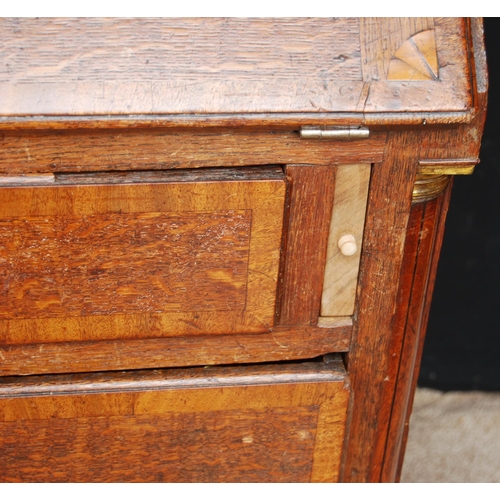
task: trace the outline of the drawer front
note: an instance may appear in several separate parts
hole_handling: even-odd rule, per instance
[[[49,186],[5,186],[1,188],[0,223],[0,339],[4,344],[150,338],[187,335],[265,332],[273,325],[280,254],[286,182],[281,168],[242,169],[214,169],[209,172],[157,173],[141,174],[60,176]]]
[[[4,378],[0,391],[0,450],[2,457],[1,482],[163,482],[300,482],[337,480],[349,397],[348,381],[340,361],[251,367],[216,368],[70,376],[14,377]]]

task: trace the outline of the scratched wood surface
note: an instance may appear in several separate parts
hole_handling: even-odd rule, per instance
[[[394,357],[390,349],[396,312],[400,276],[402,269],[403,251],[411,203],[411,196],[417,164],[412,131],[394,131],[389,134],[386,156],[383,162],[373,166],[367,208],[364,241],[358,285],[361,291],[358,298],[358,309],[348,361],[348,367],[356,400],[353,407],[349,438],[345,455],[345,482],[379,482],[384,461],[385,446],[394,392],[394,380],[389,377]]]
[[[34,193],[32,173],[48,189],[70,189],[79,171],[82,189],[96,189],[98,183],[84,184],[93,176],[113,185],[120,171],[136,170],[135,177],[148,177],[142,171],[206,167],[241,166],[290,165],[287,172],[292,184],[288,210],[299,206],[285,232],[279,301],[288,324],[268,325],[268,332],[251,334],[247,327],[231,335],[209,333],[214,323],[207,319],[196,334],[158,338],[110,336],[108,340],[92,340],[93,326],[74,338],[58,334],[63,341],[52,342],[52,329],[13,329],[13,320],[5,320],[3,334],[27,343],[1,343],[0,374],[5,375],[46,374],[37,381],[30,377],[1,378],[5,390],[2,431],[10,480],[25,480],[34,459],[40,467],[39,481],[53,478],[45,463],[62,464],[57,450],[70,450],[71,433],[78,454],[71,467],[83,456],[85,464],[104,464],[93,428],[119,460],[128,458],[118,437],[167,443],[154,428],[166,420],[182,435],[181,428],[213,430],[214,415],[222,415],[220,435],[233,439],[227,462],[238,468],[243,461],[253,461],[251,480],[279,480],[283,463],[296,480],[331,480],[340,459],[344,481],[393,481],[400,467],[417,368],[444,221],[445,204],[429,204],[422,209],[410,206],[414,175],[419,166],[443,160],[453,164],[476,163],[485,115],[487,80],[480,22],[464,19],[364,19],[354,22],[341,20],[237,20],[220,31],[220,20],[206,20],[209,26],[193,32],[192,42],[203,40],[206,53],[214,40],[224,43],[213,54],[191,53],[191,66],[172,39],[157,50],[163,61],[147,59],[147,30],[131,30],[134,21],[150,28],[159,20],[103,20],[99,27],[92,19],[76,27],[74,20],[1,20],[0,43],[5,64],[0,70],[0,183],[18,192]],[[350,163],[373,163],[359,282],[359,307],[352,324],[317,324],[329,217],[336,165]],[[56,380],[47,374],[308,359],[329,352],[349,352],[345,355],[354,395],[350,431],[341,453],[339,433],[326,437],[344,417],[337,413],[344,403],[329,391],[316,365],[300,383],[290,377],[280,380],[279,369],[291,369],[289,364],[274,363],[264,378],[247,365],[241,368],[254,384],[248,391],[232,366],[230,385],[221,382],[224,368],[219,368],[212,386],[211,370],[188,369],[158,386],[153,372],[103,375],[61,376]],[[342,143],[300,140],[297,132],[301,125],[369,125],[370,140]],[[145,465],[144,477],[162,480],[153,470],[168,455],[138,444],[132,453],[139,464],[152,454],[159,459]],[[243,429],[260,429],[267,446],[248,453],[242,446]],[[71,202],[54,196],[23,199],[31,209]],[[292,396],[289,392],[309,384],[322,393],[321,398]],[[201,452],[196,455],[204,469],[203,478],[213,478],[212,460]],[[293,464],[268,447],[287,452],[287,439],[296,454]],[[269,457],[270,473],[255,470],[261,456]],[[225,204],[216,210],[248,211],[254,207]],[[241,41],[249,52],[237,53],[243,25],[251,37]],[[278,45],[271,47],[275,29],[287,25]],[[294,431],[315,432],[316,439],[297,440]],[[142,321],[138,332],[152,331],[157,325]],[[21,205],[8,201],[19,223]],[[427,233],[419,235],[418,224],[421,211]],[[212,62],[213,73],[207,74],[202,57]],[[199,20],[183,20],[186,26],[200,27]],[[69,468],[65,478],[83,476]],[[162,213],[164,206],[139,212]],[[189,477],[175,468],[176,479]],[[127,481],[141,476],[136,468]],[[313,414],[324,427],[311,424]],[[213,450],[210,438],[201,447]],[[400,123],[419,127],[395,129]],[[235,328],[245,319],[229,320]],[[110,479],[101,469],[95,477]],[[412,257],[422,251],[413,269]],[[61,37],[50,30],[55,22]],[[109,42],[94,50],[103,37]],[[227,479],[239,479],[226,469]],[[326,443],[320,454],[316,445]],[[204,110],[190,114],[181,110]]]
[[[8,132],[0,133],[0,175],[15,173],[99,171],[116,170],[155,170],[181,168],[218,167],[299,163],[328,165],[347,161],[372,163],[380,161],[383,156],[386,133],[374,131],[367,140],[336,143],[301,139],[296,124],[287,130],[251,129],[241,128],[223,129],[219,128],[202,130],[153,128],[144,129],[95,131],[55,131],[23,133]]]
[[[462,20],[365,19],[360,22],[355,18],[203,18],[123,19],[7,18],[0,23],[0,45],[5,63],[0,74],[0,115],[7,116],[176,114],[352,112],[464,112],[472,107],[467,77],[467,54],[464,50],[465,30]],[[412,79],[395,82],[387,79],[387,65],[397,49],[393,42],[399,36],[412,36],[425,28],[433,31],[439,58],[439,79],[423,82]]]
[[[364,111],[420,111],[430,108],[424,102],[432,101],[437,110],[464,110],[473,106],[471,76],[468,64],[468,36],[467,25],[464,19],[454,18],[384,18],[360,18],[360,27],[361,49],[363,61],[363,78],[366,83]]]
[[[172,335],[268,331],[274,320],[286,182],[280,168],[254,171],[254,178],[232,179],[230,169],[215,181],[208,176],[198,175],[198,182],[189,182],[189,173],[178,176],[171,182],[127,182],[127,175],[116,184],[104,183],[100,177],[72,178],[73,185],[1,187],[2,204],[0,210],[0,290],[0,337],[4,343],[29,343],[122,338],[151,338]]]
[[[6,378],[0,391],[0,449],[3,457],[0,477],[3,482],[284,482],[333,481],[337,480],[350,391],[341,362],[337,359],[327,363],[308,363],[293,365],[199,369],[72,376]]]
[[[469,125],[421,128],[409,134],[403,131],[389,137],[385,161],[380,165],[374,165],[367,215],[364,252],[360,272],[360,306],[348,360],[348,369],[356,398],[345,453],[344,481],[397,481],[402,463],[408,423],[429,310],[438,257],[443,235],[450,190],[440,199],[421,205],[408,206],[412,181],[411,177],[421,158],[465,159],[478,157],[486,107],[487,76],[484,58],[481,22],[472,20],[470,25],[475,46],[469,46],[469,54],[474,56],[473,70],[477,76],[473,86],[477,112]],[[380,170],[391,169],[391,163],[407,170],[407,176],[401,176],[394,171],[383,174]],[[390,187],[381,188],[379,174],[391,182]],[[389,208],[387,195],[390,191],[394,206]],[[455,40],[453,45],[460,50],[460,41]]]
[[[236,363],[257,363],[288,360],[312,359],[331,352],[345,352],[349,349],[352,331],[352,322],[339,321],[326,327],[298,326],[286,327],[274,326],[268,334],[201,335],[180,337],[105,340],[80,342],[73,341],[32,344],[5,344],[0,346],[0,375],[23,375],[65,373],[76,373],[111,370],[115,370],[216,365]]]

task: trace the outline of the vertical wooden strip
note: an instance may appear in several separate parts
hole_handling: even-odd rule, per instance
[[[414,132],[403,131],[389,133],[385,160],[373,167],[365,230],[359,285],[363,293],[359,296],[358,316],[353,333],[352,345],[348,358],[348,365],[354,397],[353,411],[345,457],[344,480],[351,482],[379,482],[395,382],[389,375],[391,365],[394,361],[390,348],[393,331],[393,323],[397,312],[398,285],[402,268],[403,250],[410,209],[412,192],[417,162],[414,145],[416,138]]]
[[[339,474],[339,465],[341,461],[342,446],[332,447],[332,443],[342,443],[344,438],[346,425],[348,403],[350,394],[348,384],[342,390],[330,391],[326,399],[319,409],[314,454],[312,466],[311,482],[338,482]]]
[[[316,324],[320,312],[320,306],[330,220],[333,201],[335,172],[335,166],[287,166],[286,172],[291,180],[290,210],[283,280],[281,309],[279,323],[285,325]]]
[[[389,377],[397,381],[396,390],[392,404],[387,442],[384,459],[392,464],[395,452],[400,443],[401,436],[390,436],[391,429],[395,432],[401,431],[398,424],[400,420],[405,418],[401,415],[403,402],[408,396],[403,388],[407,385],[411,374],[401,371],[413,363],[414,351],[414,344],[418,341],[419,331],[407,332],[407,326],[411,317],[411,301],[418,301],[417,295],[424,289],[428,274],[425,265],[433,239],[434,232],[432,227],[433,219],[432,215],[435,214],[436,199],[426,203],[420,203],[412,206],[406,240],[398,299],[398,309],[402,313],[396,316],[393,328],[393,334],[390,351],[397,354],[398,361],[390,365]],[[393,469],[384,461],[382,481],[387,481],[390,474],[387,469]]]
[[[348,316],[353,315],[356,295],[356,289],[361,252],[371,165],[367,164],[358,164],[354,165],[338,165],[336,173],[333,211],[331,219],[322,298],[321,316]],[[355,238],[358,249],[353,255],[347,256],[342,254],[337,243],[341,237],[348,234]]]

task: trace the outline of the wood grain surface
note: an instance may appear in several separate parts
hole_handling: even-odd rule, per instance
[[[354,313],[359,265],[361,256],[366,209],[371,169],[371,165],[367,164],[339,165],[336,170],[335,189],[332,214],[330,223],[327,254],[321,302],[321,316],[349,316]],[[351,235],[355,238],[358,249],[353,255],[347,256],[342,254],[338,245],[339,238],[347,234]]]
[[[368,63],[363,65],[363,77],[365,81],[379,80],[383,80],[389,72],[389,66],[394,55],[403,44],[414,35],[423,31],[431,30],[435,31],[435,23],[434,18],[388,18],[381,22],[376,18],[364,17],[360,19],[360,34],[363,41],[361,45],[362,55]]]
[[[297,326],[293,327],[272,326],[270,334],[258,334],[207,335],[146,339],[123,339],[110,341],[66,342],[57,342],[34,344],[1,345],[0,350],[0,375],[21,375],[81,372],[151,368],[215,365],[238,363],[255,363],[275,361],[310,359],[332,352],[345,352],[349,349],[353,325],[342,321],[337,325],[331,324],[326,327]]]
[[[364,110],[369,112],[384,111],[421,111],[429,108],[425,101],[434,103],[430,107],[438,106],[440,111],[463,110],[470,109],[473,105],[471,76],[467,62],[468,58],[468,27],[465,19],[451,18],[384,18],[360,18],[360,30],[363,64],[363,79],[367,84]],[[425,31],[431,31],[437,48],[437,70],[439,77],[423,80],[417,78],[418,72],[411,72],[406,76],[388,77],[390,63],[404,44],[409,41],[414,44],[411,38]]]
[[[447,216],[452,189],[452,181],[446,191],[441,197],[420,207],[412,208],[407,240],[405,251],[405,260],[413,259],[411,271],[407,270],[409,264],[404,263],[405,273],[400,292],[401,307],[405,307],[404,301],[408,300],[408,314],[404,328],[404,335],[402,339],[400,362],[398,369],[394,405],[388,435],[386,455],[381,481],[388,482],[399,481],[407,439],[414,395],[416,389],[433,293],[437,272],[438,262],[444,235],[444,228]],[[407,282],[410,271],[413,278],[411,298],[407,294],[408,286]],[[419,243],[415,252],[415,241]]]
[[[348,357],[348,368],[355,398],[345,456],[345,482],[379,482],[384,459],[384,454],[393,396],[395,380],[388,377],[393,357],[390,347],[397,305],[398,290],[403,256],[403,251],[411,203],[411,197],[417,165],[417,153],[413,147],[414,137],[411,131],[390,132],[385,160],[381,163],[373,166],[368,203],[359,281],[360,293],[351,347]]]
[[[466,18],[100,19],[0,19],[0,403],[0,478],[4,481],[268,481],[328,481],[373,482],[398,480],[449,197],[411,206],[415,175],[420,167],[476,165],[486,111],[487,79],[481,21]],[[370,164],[371,174],[355,307],[350,318],[319,317],[330,222],[341,165]],[[370,139],[345,142],[300,139],[300,126],[364,125],[370,128]],[[320,363],[289,363],[334,352],[343,354],[352,387],[338,358]],[[166,248],[169,259],[156,258]]]
[[[5,55],[5,64],[0,74],[0,114],[4,116],[191,114],[346,112],[356,113],[389,112],[467,112],[471,107],[464,22],[459,19],[395,19],[349,18],[204,18],[122,19],[8,18],[2,21],[0,45]],[[434,29],[440,68],[440,79],[431,81],[392,82],[387,80],[387,65],[400,43],[423,29]]]
[[[288,165],[286,171],[291,180],[290,204],[282,278],[282,287],[281,306],[279,314],[279,324],[286,325],[317,324],[320,313],[322,287],[330,218],[332,210],[335,184],[335,166],[314,167]]]
[[[107,171],[154,170],[195,168],[204,167],[245,167],[250,165],[289,164],[307,164],[328,165],[345,162],[373,163],[382,160],[386,136],[385,132],[372,132],[369,139],[354,141],[348,143],[305,140],[299,137],[297,123],[287,130],[263,128],[257,129],[235,128],[230,129],[210,128],[202,130],[153,128],[128,130],[87,131],[71,130],[30,133],[0,132],[0,174],[5,175],[18,174]]]
[[[3,458],[1,478],[4,482],[282,482],[331,481],[337,480],[349,397],[348,380],[340,362],[334,359],[328,363],[180,370],[91,375],[15,378],[5,379],[0,392],[0,447]]]
[[[230,211],[224,212],[183,212],[85,215],[80,217],[70,216],[20,216],[0,221],[0,239],[8,241],[0,255],[8,269],[8,287],[1,300],[0,319],[22,319],[75,317],[97,315],[170,312],[245,309],[251,221],[251,210]]]
[[[2,204],[0,208],[1,274],[0,337],[3,343],[30,343],[123,338],[150,338],[174,335],[268,331],[274,320],[286,183],[281,169],[275,168],[244,175],[228,171],[210,174],[192,182],[190,173],[176,174],[170,183],[164,176],[151,184],[151,175],[139,182],[122,175],[117,183],[107,183],[100,177],[73,177],[54,186],[1,187]]]

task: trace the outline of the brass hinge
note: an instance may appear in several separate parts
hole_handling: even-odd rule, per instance
[[[303,139],[318,139],[327,140],[350,141],[370,138],[369,137],[369,129],[365,127],[348,126],[346,127],[302,127],[300,131],[300,137]]]

